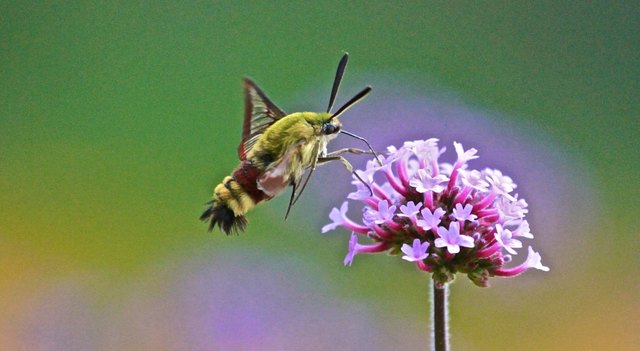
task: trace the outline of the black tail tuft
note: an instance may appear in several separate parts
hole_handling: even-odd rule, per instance
[[[235,216],[234,212],[229,207],[224,204],[218,204],[211,201],[210,205],[203,213],[200,217],[200,220],[205,221],[210,221],[209,226],[209,231],[212,231],[217,224],[219,229],[223,231],[228,235],[232,232],[238,233],[240,231],[244,231],[248,222],[244,216]]]

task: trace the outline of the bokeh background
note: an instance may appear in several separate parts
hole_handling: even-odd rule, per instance
[[[640,34],[638,2],[381,2],[201,2],[167,3],[111,2],[0,2],[0,350],[412,350],[429,348],[428,278],[404,261],[383,255],[358,256],[351,268],[342,266],[349,233],[340,230],[320,235],[331,208],[340,205],[349,190],[350,177],[338,164],[321,167],[287,222],[283,221],[288,194],[252,211],[248,231],[237,237],[209,231],[197,219],[216,184],[236,166],[243,108],[240,77],[251,75],[284,111],[324,110],[337,63],[345,50],[352,55],[338,102],[344,101],[366,84],[375,86],[372,95],[342,118],[345,128],[367,137],[376,149],[418,138],[438,137],[452,155],[452,140],[479,149],[480,159],[472,162],[473,167],[495,167],[512,176],[529,204],[534,246],[551,272],[534,271],[512,279],[493,279],[491,289],[476,288],[462,276],[451,286],[451,347],[460,350],[635,350],[640,344],[640,298],[638,221]],[[334,146],[361,144],[342,138]],[[362,165],[363,159],[353,156],[354,165]]]

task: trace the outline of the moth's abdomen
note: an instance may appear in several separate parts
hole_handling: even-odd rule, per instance
[[[205,210],[200,219],[204,221],[209,221],[209,230],[212,230],[216,225],[227,234],[244,230],[247,224],[245,214],[260,202],[268,198],[262,191],[257,188],[257,179],[261,172],[248,160],[244,160],[234,171],[231,176],[225,177],[222,182],[215,187],[213,197],[209,207]]]
[[[212,200],[209,207],[204,211],[200,218],[201,220],[210,222],[209,227],[209,231],[212,231],[217,224],[220,230],[224,231],[227,235],[233,231],[237,232],[246,229],[247,221],[244,216],[236,216],[234,212],[224,203],[220,203]]]

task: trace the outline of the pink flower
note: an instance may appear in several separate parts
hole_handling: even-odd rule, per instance
[[[511,194],[516,187],[512,179],[498,170],[486,168],[482,171],[467,169],[467,162],[477,158],[477,150],[472,148],[465,151],[460,143],[453,143],[457,158],[453,164],[438,161],[445,149],[437,147],[437,139],[408,141],[400,148],[389,146],[382,166],[371,160],[364,171],[357,171],[370,187],[372,191],[359,180],[354,180],[356,191],[348,195],[348,199],[363,203],[361,223],[353,221],[347,217],[348,206],[346,201],[338,208],[332,209],[330,215],[331,222],[322,228],[323,233],[341,226],[352,232],[344,264],[351,265],[356,254],[387,252],[401,255],[403,260],[414,263],[422,271],[432,274],[433,279],[439,283],[448,283],[458,274],[466,274],[477,286],[488,287],[488,279],[493,276],[509,277],[518,275],[531,268],[542,270],[549,270],[541,262],[540,255],[529,248],[529,255],[525,262],[513,268],[505,267],[523,246],[522,239],[533,239],[526,217],[528,210],[526,201]],[[372,243],[362,244],[358,242],[359,237]]]
[[[437,193],[442,192],[445,188],[443,183],[447,183],[448,179],[445,175],[440,174],[436,176],[432,176],[424,169],[419,169],[416,174],[415,178],[410,181],[410,185],[415,188],[418,193],[424,193],[430,191]]]
[[[340,209],[333,208],[329,216],[332,222],[324,226],[321,231],[324,233],[333,230],[339,226],[343,226],[349,228],[353,231],[361,233],[365,233],[369,230],[366,226],[359,225],[346,217],[346,213],[348,209],[348,202],[344,201]]]
[[[422,219],[416,221],[416,225],[420,227],[425,230],[436,230],[441,221],[441,217],[446,213],[442,208],[439,207],[432,212],[427,207],[421,211]]]
[[[476,148],[472,148],[466,151],[463,150],[463,147],[461,143],[454,142],[454,147],[457,155],[457,159],[456,164],[460,164],[460,165],[464,164],[468,161],[474,159],[476,159],[480,156],[474,156],[477,152]]]
[[[499,244],[501,246],[508,252],[513,255],[518,253],[513,249],[522,247],[522,242],[518,240],[513,238],[513,233],[508,229],[504,229],[501,224],[497,224],[496,227],[495,239]]]
[[[460,252],[460,247],[474,248],[474,241],[471,237],[464,235],[460,235],[460,227],[458,222],[451,222],[448,229],[441,226],[437,228],[438,233],[439,237],[435,239],[435,246],[439,248],[446,247],[449,253],[454,254]]]
[[[380,243],[372,245],[363,245],[358,243],[358,238],[356,234],[352,232],[349,242],[349,249],[347,254],[343,262],[345,266],[347,265],[351,266],[353,260],[356,254],[361,253],[372,253],[384,251],[390,247],[385,243]]]
[[[463,208],[462,204],[458,203],[453,210],[453,217],[457,220],[461,222],[463,222],[466,220],[471,221],[476,220],[477,216],[471,213],[472,211],[473,206],[470,204],[466,204]]]
[[[406,254],[401,258],[410,262],[423,261],[428,255],[427,251],[429,246],[430,246],[429,242],[420,243],[420,239],[414,239],[412,247],[407,244],[403,244],[401,251]]]

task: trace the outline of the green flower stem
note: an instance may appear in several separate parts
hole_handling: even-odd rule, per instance
[[[448,297],[447,284],[445,284],[433,281],[433,295],[432,302],[433,320],[432,318],[433,328],[434,351],[448,351],[448,341],[449,337],[448,332],[448,306],[447,301]]]

